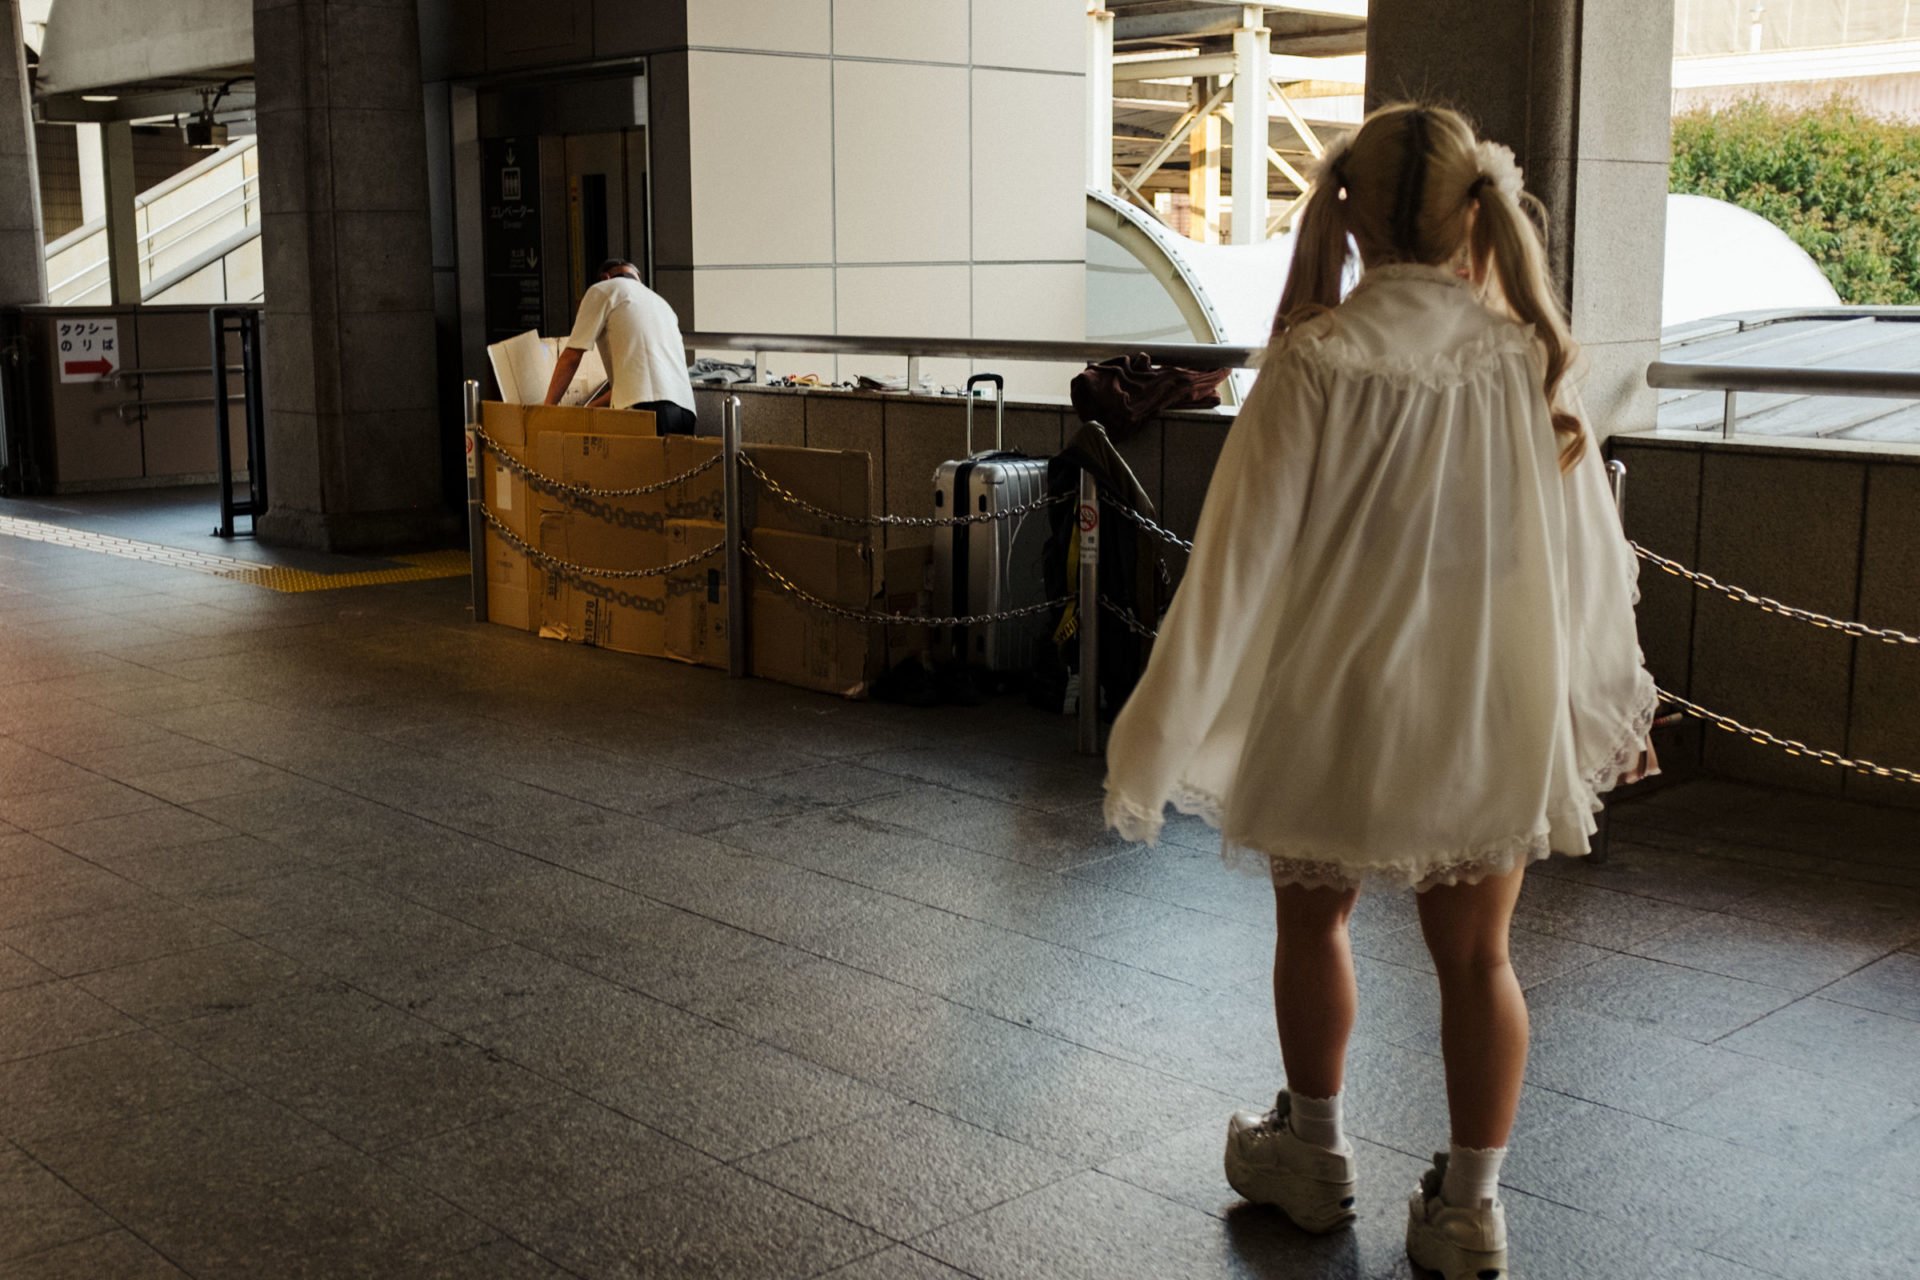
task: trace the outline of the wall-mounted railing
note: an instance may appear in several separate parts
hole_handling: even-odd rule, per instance
[[[1645,377],[1650,388],[1718,392],[1724,393],[1722,438],[1736,436],[1737,396],[1744,392],[1771,394],[1804,395],[1920,400],[1920,371],[1651,362]]]

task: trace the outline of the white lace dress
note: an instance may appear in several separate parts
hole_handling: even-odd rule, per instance
[[[1563,476],[1531,331],[1483,307],[1469,285],[1437,267],[1391,266],[1371,270],[1344,303],[1272,348],[1217,462],[1191,559],[1142,680],[1117,720],[1108,746],[1107,823],[1129,839],[1154,841],[1166,802],[1219,826],[1228,863],[1284,883],[1351,888],[1367,881],[1418,888],[1476,880],[1558,852],[1585,854],[1600,800],[1637,758],[1657,700],[1634,631],[1637,565],[1619,527],[1596,446]]]

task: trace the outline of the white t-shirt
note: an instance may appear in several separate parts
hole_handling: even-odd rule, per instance
[[[1152,839],[1167,801],[1218,824],[1230,863],[1286,883],[1348,887],[1367,881],[1420,888],[1507,872],[1552,850],[1586,853],[1598,799],[1636,759],[1654,712],[1655,688],[1641,664],[1633,611],[1637,565],[1610,499],[1596,443],[1563,475],[1531,330],[1496,315],[1445,268],[1394,265],[1368,270],[1348,300],[1269,348],[1257,383],[1226,438],[1198,526],[1192,557],[1139,684],[1114,725],[1108,750],[1107,819],[1131,839]]]
[[[647,402],[670,401],[694,412],[695,406],[678,319],[672,308],[657,294],[632,278],[616,277],[592,285],[584,295],[567,347],[583,350],[598,345],[602,362],[612,379],[611,407],[620,409]]]

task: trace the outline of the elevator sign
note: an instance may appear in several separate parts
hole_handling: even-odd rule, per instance
[[[117,318],[100,317],[86,319],[60,320],[57,326],[57,352],[61,383],[97,382],[108,379],[121,368],[121,359],[117,336]]]

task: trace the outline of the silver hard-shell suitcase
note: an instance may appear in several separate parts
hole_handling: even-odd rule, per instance
[[[935,527],[933,558],[933,614],[981,617],[1044,601],[1043,550],[1050,529],[1046,509],[1035,507],[1011,518]],[[967,458],[940,464],[935,475],[935,516],[997,514],[1032,505],[1046,496],[1047,461],[1004,451],[1004,379],[998,374],[976,374],[967,381]],[[997,672],[1024,672],[1031,669],[1035,644],[1049,623],[1043,613],[1013,619],[944,629],[935,644],[938,655]],[[973,452],[973,388],[980,383],[992,383],[996,399],[995,449]]]

